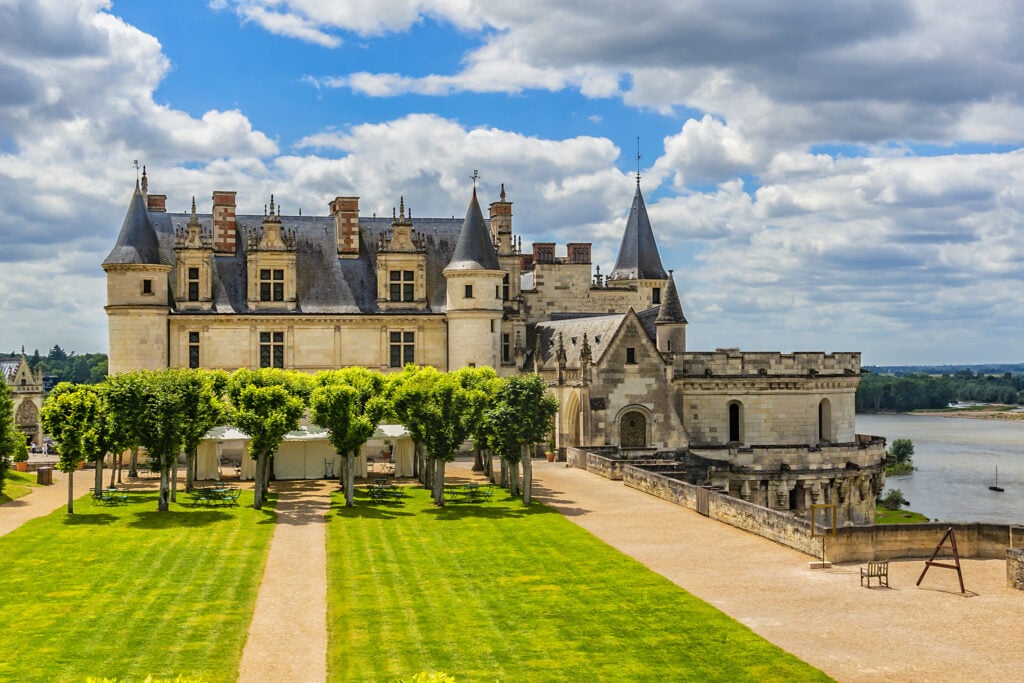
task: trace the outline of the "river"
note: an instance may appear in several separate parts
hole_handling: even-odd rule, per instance
[[[889,446],[896,438],[910,438],[914,445],[913,461],[917,470],[913,474],[887,477],[886,489],[899,488],[910,503],[907,508],[941,521],[986,522],[1024,524],[1024,422],[930,416],[896,415],[859,415],[856,420],[857,433],[887,437]],[[998,466],[998,484],[1006,490],[1002,493],[990,491],[987,487],[994,483]]]

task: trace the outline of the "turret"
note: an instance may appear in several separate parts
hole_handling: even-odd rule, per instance
[[[679,357],[685,352],[686,342],[685,334],[687,322],[684,316],[674,281],[673,273],[670,269],[665,286],[659,313],[655,321],[657,350],[663,353],[671,353]]]
[[[501,287],[504,274],[499,265],[498,258],[488,230],[485,224],[474,186],[473,195],[450,262],[444,271],[447,290],[448,350],[448,370],[469,366],[482,366],[499,367],[499,336],[503,309]]]
[[[617,257],[613,270],[606,278],[608,286],[619,284],[635,286],[640,297],[636,307],[640,309],[661,305],[662,286],[668,275],[664,269],[642,195],[638,176],[636,189]]]
[[[107,311],[109,330],[109,361],[108,370],[111,374],[142,369],[158,369],[167,367],[168,355],[166,330],[169,307],[169,274],[171,267],[161,256],[159,241],[149,218],[146,203],[140,187],[137,183],[115,245],[102,266],[107,276]]]

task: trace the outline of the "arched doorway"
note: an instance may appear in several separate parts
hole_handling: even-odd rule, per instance
[[[619,425],[619,443],[621,448],[642,448],[647,446],[647,419],[643,414],[637,411],[629,411],[622,415]]]
[[[833,441],[832,435],[831,414],[831,409],[830,402],[827,398],[821,400],[818,406],[818,435],[819,441]]]
[[[729,422],[729,442],[743,442],[743,405],[738,401],[733,401],[728,404]]]
[[[562,423],[563,433],[566,440],[565,446],[573,447],[582,445],[580,424],[581,420],[581,405],[579,396],[577,392],[573,391],[567,399],[563,409]]]

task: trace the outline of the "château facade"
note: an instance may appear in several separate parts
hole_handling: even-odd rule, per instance
[[[327,216],[283,215],[272,195],[263,215],[236,214],[236,192],[213,191],[210,213],[168,213],[164,195],[150,194],[145,172],[132,197],[115,246],[106,260],[110,372],[173,367],[241,368],[279,367],[311,372],[356,365],[392,372],[410,362],[450,370],[468,366],[492,366],[501,376],[532,370],[544,377],[561,403],[554,434],[557,446],[616,446],[623,449],[685,450],[719,463],[709,471],[710,481],[747,500],[778,509],[805,511],[814,503],[836,503],[842,520],[872,521],[875,498],[884,484],[884,442],[854,434],[854,395],[861,373],[859,353],[745,353],[732,349],[696,353],[686,349],[686,321],[672,273],[664,269],[638,182],[614,268],[605,276],[591,261],[591,244],[535,242],[527,254],[512,227],[512,207],[503,187],[485,219],[474,188],[465,219],[415,218],[401,199],[391,218],[360,216],[358,196],[339,196],[329,202]]]

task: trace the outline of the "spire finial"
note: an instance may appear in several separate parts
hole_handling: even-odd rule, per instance
[[[399,214],[400,218],[404,221],[405,217],[404,196],[400,196],[400,209]]]
[[[476,192],[477,183],[479,179],[479,174],[477,169],[473,169],[473,173],[470,177],[473,182],[473,194],[475,198]]]
[[[640,153],[640,138],[641,137],[637,136],[637,153],[636,157],[637,163],[637,168],[636,179],[637,185],[639,188],[641,176],[640,171],[640,161],[642,157]]]
[[[144,194],[148,194],[148,181],[145,164],[142,168],[141,185],[141,189]]]
[[[505,189],[503,181],[501,184],[500,195],[500,201],[504,202],[506,199],[506,194]]]
[[[272,218],[275,214],[275,207],[274,196],[275,195],[271,194],[270,199],[270,206],[269,213]]]
[[[192,218],[195,219],[197,216],[197,211],[196,206],[195,197],[193,194],[192,198],[191,211]]]

